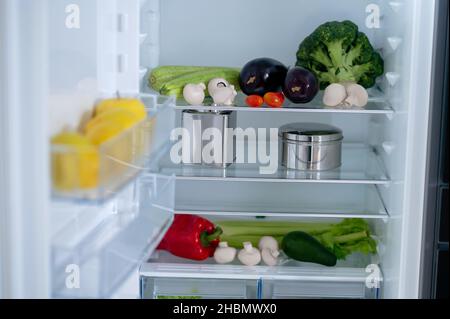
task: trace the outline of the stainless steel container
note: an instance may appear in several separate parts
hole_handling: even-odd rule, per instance
[[[297,123],[293,124],[289,124],[280,128],[281,151],[282,157],[281,161],[282,165],[290,169],[314,171],[321,171],[334,169],[341,166],[341,155],[343,136],[342,131],[338,128],[329,125],[310,123]]]
[[[188,135],[183,137],[182,158],[183,164],[193,164],[220,167],[226,167],[234,162],[235,158],[235,138],[233,131],[236,127],[236,112],[228,111],[203,111],[187,110],[182,112],[182,125]]]

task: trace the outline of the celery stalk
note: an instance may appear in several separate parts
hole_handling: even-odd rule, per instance
[[[240,236],[244,235],[253,236],[283,236],[293,231],[303,231],[313,235],[317,235],[329,231],[335,224],[315,223],[282,222],[240,221],[222,221],[217,223],[224,231],[224,235],[229,236]]]

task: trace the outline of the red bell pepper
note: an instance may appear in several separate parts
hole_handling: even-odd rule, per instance
[[[206,219],[192,215],[175,215],[174,221],[157,249],[167,251],[178,257],[201,261],[213,256],[216,249],[219,243],[219,238],[222,233],[222,230]]]

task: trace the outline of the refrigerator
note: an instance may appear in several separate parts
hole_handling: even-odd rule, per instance
[[[0,298],[136,298],[153,299],[176,298],[274,299],[279,298],[421,298],[426,197],[427,162],[431,141],[430,117],[434,107],[431,97],[434,91],[435,57],[440,47],[437,25],[448,6],[447,1],[431,0],[317,0],[249,1],[163,0],[0,0]],[[280,166],[273,174],[262,174],[258,165],[234,164],[226,168],[216,168],[175,164],[169,160],[172,130],[181,126],[181,111],[194,108],[148,88],[149,73],[158,66],[171,65],[242,67],[246,62],[259,57],[271,57],[293,67],[299,43],[323,22],[351,20],[366,34],[385,62],[385,71],[371,90],[368,107],[346,109],[324,108],[319,98],[299,108],[248,108],[241,104],[227,108],[236,113],[238,128],[277,128],[292,122],[312,122],[337,126],[344,132],[343,164],[340,169],[314,174],[291,172]],[[368,222],[377,244],[377,255],[353,255],[333,267],[289,262],[271,267],[263,265],[248,267],[240,264],[220,265],[211,260],[197,262],[175,257],[156,249],[172,223],[176,214],[200,215],[210,220],[338,222],[346,218],[363,218]],[[76,130],[98,100],[119,96],[140,98],[146,106],[149,120],[100,148],[100,182],[94,190],[58,193],[52,185],[52,157],[68,151],[53,148],[50,138],[64,129]],[[145,150],[145,156],[128,146],[131,139]],[[118,149],[124,157],[117,159]]]

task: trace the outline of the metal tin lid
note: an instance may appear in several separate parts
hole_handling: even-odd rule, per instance
[[[233,111],[214,110],[183,110],[182,114],[183,113],[189,114],[206,115],[228,115],[233,113]]]
[[[342,130],[336,127],[330,125],[314,123],[292,123],[284,126],[280,128],[279,132],[281,139],[302,142],[321,142],[338,141],[343,139],[343,135]]]

